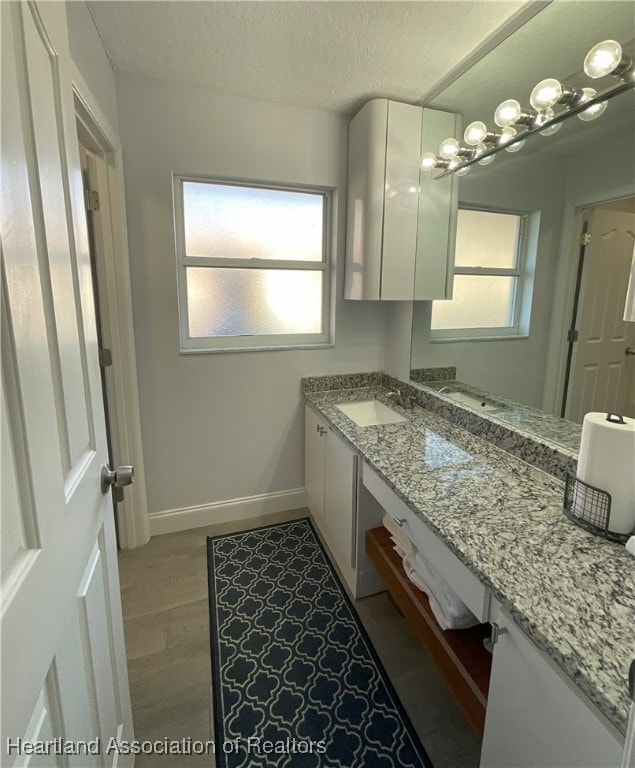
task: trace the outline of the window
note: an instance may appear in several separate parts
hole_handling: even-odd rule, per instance
[[[243,184],[176,177],[174,182],[180,318],[182,351],[219,351],[324,345],[329,343],[329,268],[327,252],[330,192]]]
[[[431,329],[432,340],[507,337],[527,334],[531,298],[526,289],[531,281],[527,280],[526,235],[528,216],[524,214],[467,209],[458,210],[453,295],[451,300],[433,302]]]

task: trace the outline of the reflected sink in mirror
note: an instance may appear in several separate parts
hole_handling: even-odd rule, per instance
[[[442,393],[455,401],[481,411],[486,412],[494,412],[500,410],[501,406],[459,391],[449,391]]]
[[[508,407],[505,403],[490,399],[476,392],[470,392],[463,388],[456,385],[431,382],[427,382],[426,386],[455,401],[481,412],[498,412]]]
[[[359,426],[372,426],[402,422],[407,420],[406,418],[381,402],[377,400],[370,400],[358,402],[348,402],[335,405],[336,407],[355,423]]]

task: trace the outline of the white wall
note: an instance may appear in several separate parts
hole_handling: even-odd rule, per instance
[[[86,4],[83,0],[65,3],[71,57],[109,124],[111,131],[116,134],[118,127],[115,76]]]
[[[566,194],[567,200],[577,200],[593,195],[602,195],[618,188],[630,185],[631,190],[635,183],[635,145],[629,125],[629,130],[616,133],[612,132],[603,137],[596,147],[571,155],[568,162]],[[602,119],[609,121],[613,104],[609,102],[607,110]],[[621,96],[622,100],[629,96]]]
[[[412,367],[456,366],[458,379],[509,398],[537,407],[541,405],[546,354],[566,181],[567,157],[534,157],[497,158],[496,165],[488,166],[460,179],[459,194],[461,204],[485,205],[490,207],[527,212],[540,211],[540,232],[537,250],[534,289],[529,337],[520,339],[433,343],[429,339],[431,302],[415,302],[412,359]]]
[[[376,303],[342,301],[344,240],[347,125],[345,118],[328,113],[215,94],[199,88],[174,85],[128,75],[117,78],[120,134],[124,152],[131,271],[142,424],[150,513],[154,513],[304,488],[302,376],[383,368],[383,308]],[[171,179],[172,171],[224,177],[331,186],[336,188],[336,345],[332,349],[180,355]],[[217,520],[228,511],[220,507],[213,512]]]

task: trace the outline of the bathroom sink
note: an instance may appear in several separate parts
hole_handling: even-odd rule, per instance
[[[448,397],[455,401],[484,412],[491,412],[500,410],[501,406],[482,398],[468,394],[466,392],[456,391],[448,391],[443,393]]]
[[[388,424],[406,421],[406,418],[398,413],[388,406],[377,400],[367,400],[369,401],[351,402],[337,404],[335,406],[359,426],[366,426]]]

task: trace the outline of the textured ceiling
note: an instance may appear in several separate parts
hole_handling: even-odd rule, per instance
[[[352,112],[369,98],[382,95],[416,102],[518,10],[527,4],[525,0],[465,1],[442,2],[438,0],[343,2],[320,0],[297,2],[183,2],[144,0],[133,2],[109,2],[102,0],[87,3],[116,73],[127,72],[167,81],[204,85],[217,92],[339,112]]]

